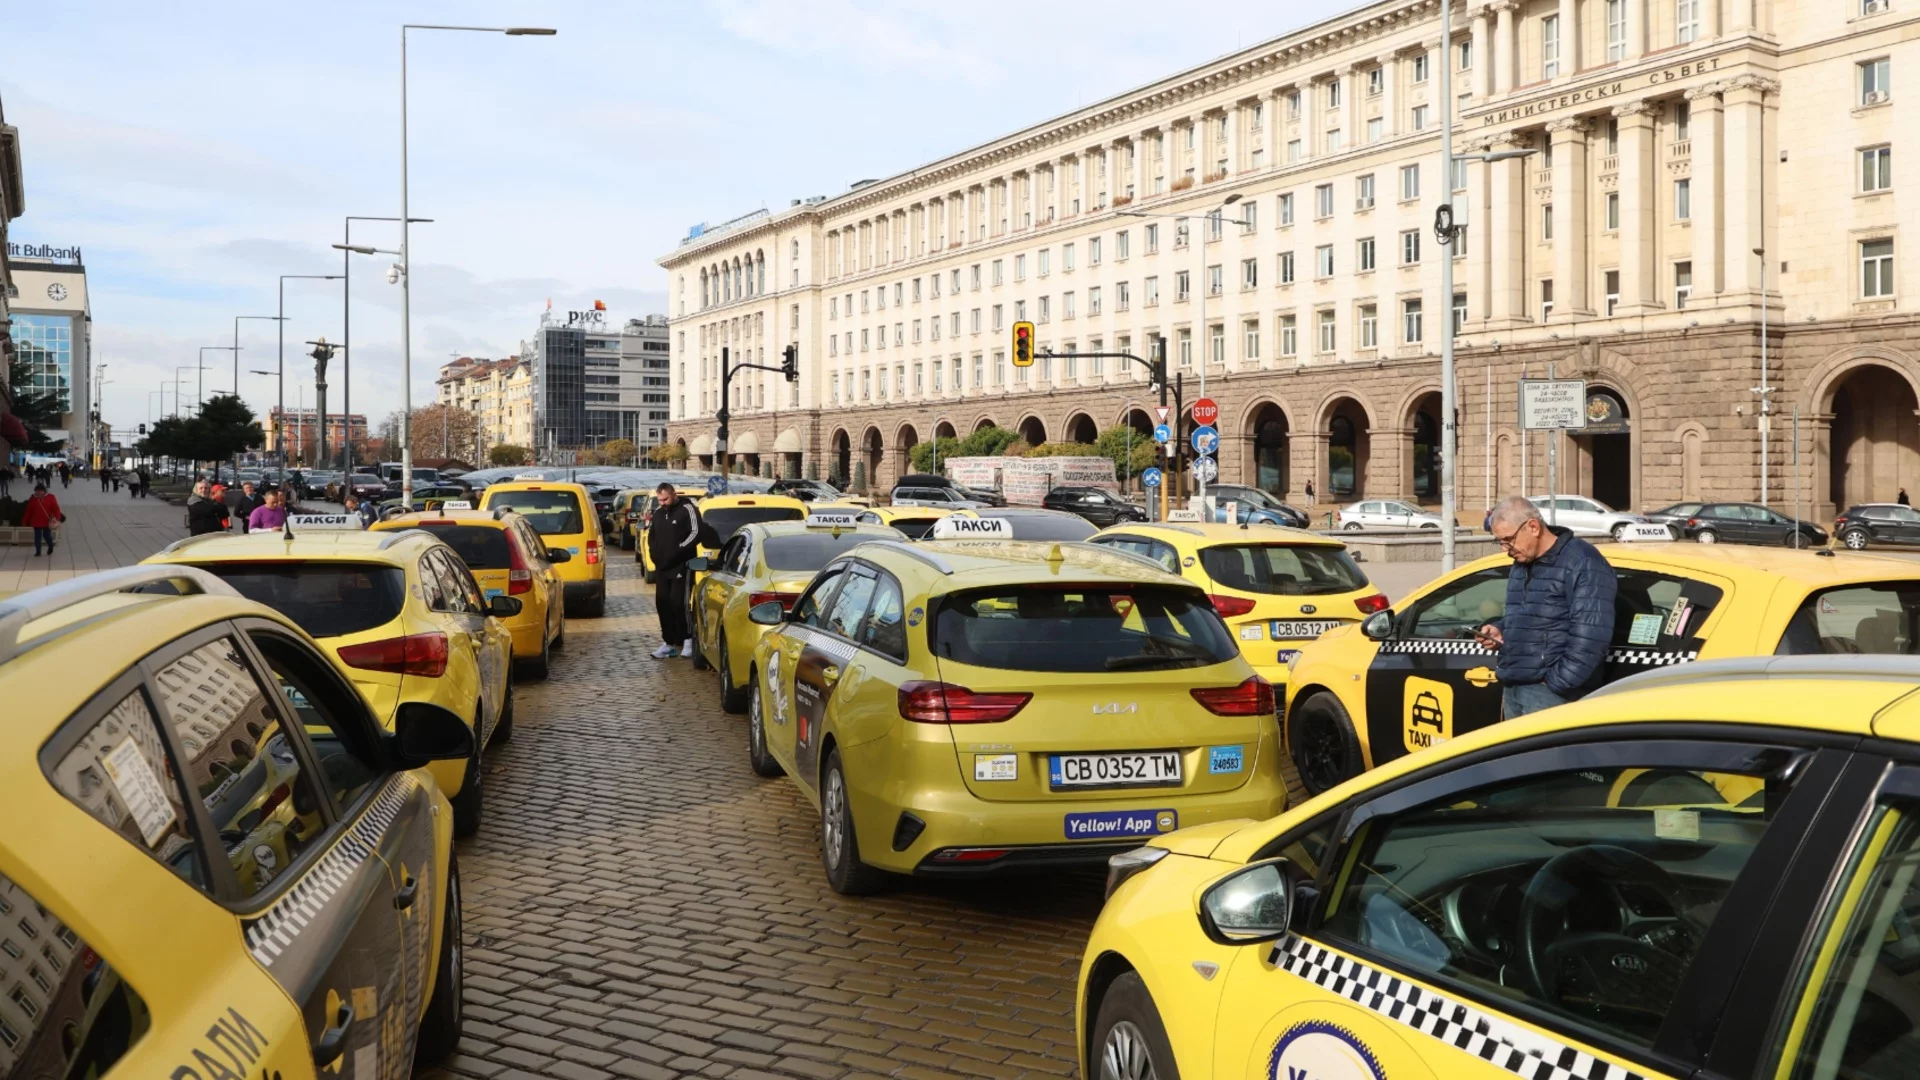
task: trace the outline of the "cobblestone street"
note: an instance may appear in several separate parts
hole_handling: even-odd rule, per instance
[[[520,684],[516,738],[489,759],[487,816],[480,836],[460,848],[467,924],[467,1038],[448,1068],[467,1077],[641,1077],[1057,1076],[1075,1072],[1072,999],[1080,949],[1102,899],[1097,873],[962,886],[904,880],[884,896],[853,900],[830,892],[819,861],[817,816],[788,781],[757,779],[746,765],[745,720],[720,711],[713,675],[645,657],[658,640],[650,593],[627,554],[614,549],[607,618],[568,620],[566,646],[549,682]]]

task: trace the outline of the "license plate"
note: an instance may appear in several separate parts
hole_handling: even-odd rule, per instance
[[[1156,810],[1106,811],[1066,814],[1063,821],[1065,838],[1071,840],[1140,838],[1171,832],[1178,828],[1178,813],[1170,808]]]
[[[1075,788],[1141,786],[1178,786],[1182,781],[1181,756],[1178,751],[1150,751],[1129,753],[1058,754],[1050,756],[1050,783],[1053,788]]]
[[[1274,640],[1310,640],[1345,624],[1340,620],[1271,620],[1269,626],[1270,637]]]

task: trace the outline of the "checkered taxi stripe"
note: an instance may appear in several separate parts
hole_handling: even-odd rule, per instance
[[[857,646],[842,639],[810,629],[807,635],[807,646],[844,664],[852,661],[858,654],[859,650]]]
[[[1413,984],[1397,976],[1334,953],[1303,938],[1290,937],[1277,942],[1271,961],[1286,971],[1387,1018],[1461,1050],[1527,1080],[1647,1080],[1644,1076]]]
[[[381,840],[411,796],[418,782],[406,772],[393,776],[339,841],[308,871],[301,881],[261,914],[244,922],[245,939],[252,957],[264,967],[270,967],[371,856],[378,850]]]
[[[1464,655],[1492,657],[1496,654],[1472,639],[1406,639],[1383,642],[1378,650],[1381,655]],[[1656,667],[1690,662],[1699,659],[1698,650],[1661,650],[1627,647],[1610,649],[1606,657],[1606,663]]]

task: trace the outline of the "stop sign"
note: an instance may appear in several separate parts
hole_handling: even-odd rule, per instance
[[[1203,397],[1195,401],[1191,410],[1192,419],[1196,425],[1214,425],[1218,419],[1219,413],[1217,403],[1210,398]]]

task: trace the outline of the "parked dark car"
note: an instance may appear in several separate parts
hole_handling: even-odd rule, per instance
[[[1270,524],[1296,528],[1309,528],[1310,518],[1306,512],[1288,505],[1263,490],[1242,485],[1218,484],[1210,485],[1207,492],[1222,507],[1229,501],[1239,503],[1242,508],[1235,523],[1244,524]],[[1222,508],[1216,514],[1216,520],[1225,521],[1225,512]]]
[[[1645,515],[1650,521],[1667,525],[1677,540],[1685,537],[1685,521],[1698,515],[1706,504],[1700,501],[1682,501],[1657,510],[1649,511]]]
[[[1828,532],[1815,524],[1790,518],[1770,508],[1755,503],[1706,503],[1682,525],[1683,537],[1703,543],[1727,542],[1797,547],[1823,546],[1828,542]]]
[[[374,473],[354,473],[343,481],[344,489],[360,500],[377,499],[383,497],[387,488],[387,480],[381,475]],[[340,490],[336,490],[329,497],[334,501],[343,501]]]
[[[1920,544],[1920,512],[1909,506],[1896,503],[1869,503],[1854,505],[1836,517],[1832,534],[1849,549],[1862,550],[1873,544],[1902,545]]]
[[[1003,507],[1007,505],[1005,497],[999,493],[968,488],[944,476],[933,474],[909,474],[899,478],[896,482],[895,487],[946,487],[959,493],[958,499],[964,501],[977,502],[996,507]]]
[[[1105,527],[1128,522],[1145,522],[1149,517],[1144,510],[1125,501],[1117,495],[1096,487],[1058,487],[1048,492],[1041,503],[1044,508],[1076,514],[1096,526]]]

